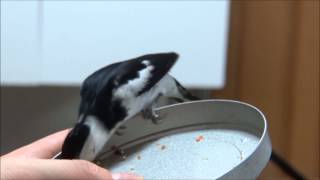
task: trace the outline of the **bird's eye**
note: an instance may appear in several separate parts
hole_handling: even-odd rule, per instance
[[[119,82],[116,78],[114,81],[114,85],[117,86],[119,85]]]

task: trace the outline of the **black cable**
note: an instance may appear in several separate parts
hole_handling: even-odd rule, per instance
[[[304,180],[306,179],[304,175],[303,175],[299,172],[287,162],[279,155],[276,152],[272,151],[270,159],[283,171],[287,174],[293,178],[297,180]]]

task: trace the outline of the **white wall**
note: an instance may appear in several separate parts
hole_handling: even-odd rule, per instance
[[[147,53],[167,51],[176,51],[182,56],[171,72],[186,86],[220,88],[224,86],[229,3],[229,1],[66,1],[1,1],[1,77],[1,84],[20,84],[79,85],[83,79],[95,70],[112,62],[130,58]]]

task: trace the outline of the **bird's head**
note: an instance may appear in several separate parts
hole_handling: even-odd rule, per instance
[[[80,120],[80,122],[76,124],[74,128],[70,131],[66,138],[62,147],[61,158],[64,159],[82,159],[91,161],[95,160],[103,148],[105,143],[109,137],[109,131],[105,129],[104,125],[97,119],[93,116],[87,116],[85,122]]]
[[[60,155],[62,159],[78,159],[80,155],[82,149],[89,135],[90,130],[88,126],[82,123],[77,123],[74,128],[70,131],[65,139],[64,143],[63,143],[61,155]]]

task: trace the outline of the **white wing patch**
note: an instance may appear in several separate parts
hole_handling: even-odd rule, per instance
[[[143,63],[142,64],[146,65],[147,66],[151,65],[150,64],[150,61],[146,60],[145,60],[141,62]]]
[[[170,75],[166,75],[148,91],[144,93],[139,96],[136,96],[139,91],[143,89],[146,85],[151,76],[151,72],[155,67],[147,60],[140,62],[147,67],[139,71],[139,77],[135,79],[130,80],[127,84],[122,85],[113,92],[114,98],[118,98],[121,100],[121,104],[127,111],[127,116],[122,120],[125,121],[131,118],[142,110],[151,105],[153,102],[160,94],[172,96],[178,96],[179,94],[174,79]]]
[[[110,138],[110,134],[107,129],[104,128],[104,126],[101,121],[100,121],[94,116],[87,116],[85,124],[89,126],[90,130],[88,138],[87,138],[82,150],[81,151],[80,155],[80,159],[83,159],[91,161],[100,153],[105,144],[108,140]]]
[[[145,61],[142,61],[142,64],[146,65],[146,67],[138,72],[139,76],[139,77],[136,78],[128,81],[128,83],[122,85],[114,91],[114,96],[117,98],[128,98],[135,97],[138,92],[144,88],[151,76],[151,72],[154,68],[155,67],[149,64],[151,63],[147,60],[143,60]]]

